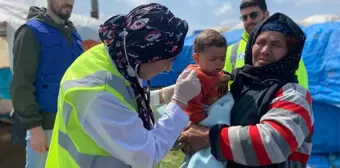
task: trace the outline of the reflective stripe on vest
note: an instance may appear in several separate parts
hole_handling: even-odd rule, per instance
[[[102,92],[108,92],[114,96],[128,108],[133,111],[136,111],[136,102],[134,93],[129,82],[125,80],[110,59],[105,50],[105,46],[101,44],[90,49],[77,59],[69,68],[66,72],[61,82],[60,87],[58,103],[58,112],[56,118],[55,125],[46,164],[46,168],[53,168],[57,167],[62,168],[66,167],[73,168],[119,167],[126,168],[130,167],[103,149],[86,133],[80,122],[84,120],[85,112],[87,107],[85,103],[92,97],[74,97],[79,93],[80,96],[82,92],[88,92],[94,96]]]
[[[92,74],[79,79],[73,80],[66,80],[61,84],[61,88],[63,91],[61,95],[66,97],[70,90],[75,90],[83,88],[92,88],[98,86],[107,85],[113,89],[114,89],[117,94],[113,94],[118,98],[124,98],[123,103],[127,106],[132,110],[134,110],[133,105],[135,101],[133,92],[131,87],[125,83],[125,79],[114,75],[107,71],[102,70]],[[77,146],[68,135],[58,129],[58,145],[66,150],[72,159],[79,167],[83,168],[87,168],[108,167],[108,165],[114,165],[114,167],[130,168],[130,166],[125,164],[121,161],[115,157],[111,156],[100,155],[100,152],[96,155],[92,154],[86,154],[79,152],[76,147]],[[67,126],[74,123],[69,123],[72,112],[75,113],[79,121],[83,120],[83,115],[77,107],[71,108],[73,107],[64,101],[62,101],[62,112],[58,115],[62,114],[63,123],[58,123]],[[110,89],[107,90],[111,93]],[[121,96],[116,95],[120,94]]]
[[[112,88],[117,92],[122,95],[123,99],[124,97],[123,103],[128,106],[131,110],[135,110],[133,106],[134,103],[135,105],[134,93],[131,87],[129,87],[125,86],[125,79],[123,79],[112,74],[106,71],[99,71],[95,73],[80,79],[74,80],[68,80],[62,83],[61,86],[62,90],[66,91],[72,88],[81,87],[94,87],[99,86],[105,84],[109,85]],[[72,109],[72,107],[68,105],[68,104],[64,102],[63,105],[63,114],[65,125],[67,125]],[[78,118],[83,118],[79,115]],[[106,81],[102,80],[106,78]],[[78,116],[80,113],[77,113]]]
[[[83,78],[75,80],[68,80],[62,83],[61,88],[65,91],[75,87],[92,87],[99,86],[105,84],[109,85],[109,86],[117,91],[125,99],[126,103],[130,104],[134,104],[135,103],[134,98],[135,96],[133,91],[132,88],[125,85],[125,79],[123,79],[117,76],[111,74],[110,72],[106,71],[99,71],[87,76]],[[106,81],[102,80],[106,79]]]
[[[130,168],[131,166],[125,164],[116,158],[111,156],[105,156],[95,155],[83,154],[78,152],[76,147],[73,143],[69,136],[60,131],[58,131],[58,141],[60,146],[67,150],[70,155],[74,160],[80,168],[96,168],[113,167],[126,168]]]
[[[236,69],[235,68],[235,66],[237,58],[237,53],[240,42],[240,41],[238,42],[237,43],[233,45],[230,57],[230,61],[232,66],[232,70]]]

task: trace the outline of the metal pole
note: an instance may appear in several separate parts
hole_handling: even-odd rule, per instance
[[[98,19],[99,19],[99,11],[98,4],[98,0],[91,0],[91,17]]]

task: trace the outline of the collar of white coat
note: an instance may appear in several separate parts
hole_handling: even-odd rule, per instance
[[[139,65],[138,63],[134,69],[137,75],[137,78],[139,83],[142,88],[143,86],[143,81],[138,75],[137,71],[140,64]],[[116,66],[116,64],[109,55],[108,49],[105,45],[105,48],[106,52],[109,57],[110,62],[115,66]]]

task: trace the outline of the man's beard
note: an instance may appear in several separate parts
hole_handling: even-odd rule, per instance
[[[70,18],[71,14],[71,12],[69,13],[62,13],[62,8],[64,7],[59,8],[55,8],[55,7],[52,3],[51,5],[51,9],[53,13],[56,13],[54,14],[60,18],[60,19],[64,20],[68,20]]]
[[[266,19],[265,15],[260,21],[256,23],[251,25],[251,28],[246,29],[247,33],[250,34],[253,28],[259,23]],[[249,30],[248,31],[248,29],[249,29]]]
[[[257,24],[252,24],[250,29],[249,27],[251,26],[248,26],[248,28],[246,28],[247,33],[250,34],[252,30],[255,26]]]

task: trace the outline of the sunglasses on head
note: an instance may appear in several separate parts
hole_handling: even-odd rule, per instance
[[[253,12],[249,13],[251,14],[245,15],[243,15],[239,18],[243,21],[247,21],[248,17],[249,16],[252,20],[256,19],[259,14],[259,12],[255,11]]]

